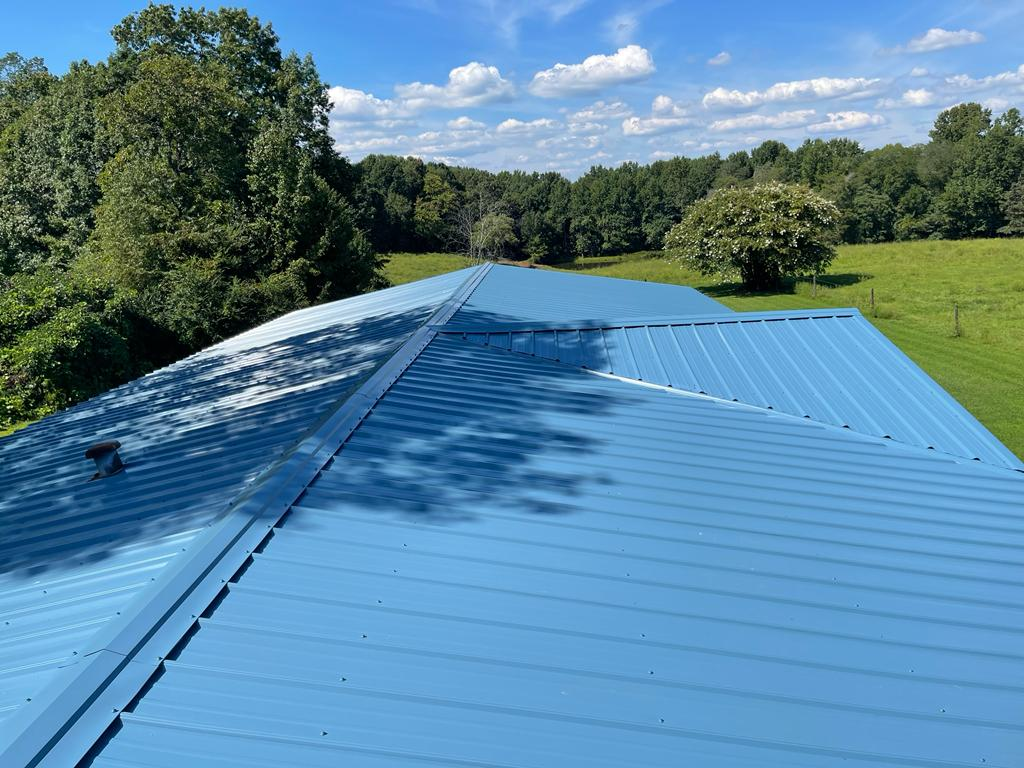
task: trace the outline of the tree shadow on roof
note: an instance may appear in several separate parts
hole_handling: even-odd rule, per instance
[[[0,516],[4,534],[0,549],[0,573],[29,578],[50,571],[74,570],[110,559],[114,563],[162,559],[181,551],[195,532],[214,521],[251,482],[389,356],[427,318],[432,306],[417,310],[386,314],[293,329],[280,321],[265,330],[207,350],[35,424],[0,443],[0,472],[3,479]],[[119,439],[127,469],[118,475],[90,483],[94,467],[82,454],[89,445],[103,439]]]
[[[615,441],[605,424],[612,411],[629,406],[633,398],[626,387],[612,387],[578,368],[476,345],[454,337],[440,336],[434,341],[367,418],[301,502],[311,513],[295,515],[286,524],[293,527],[315,523],[316,508],[368,511],[435,525],[467,525],[491,514],[567,515],[579,510],[580,496],[609,487],[611,474],[599,459]]]

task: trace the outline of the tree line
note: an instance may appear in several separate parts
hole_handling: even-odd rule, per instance
[[[152,4],[112,29],[113,50],[103,62],[77,62],[57,77],[40,60],[12,53],[0,58],[0,427],[62,408],[286,311],[384,286],[381,254],[397,251],[458,251],[477,259],[512,257],[552,264],[583,256],[662,248],[666,234],[694,204],[716,190],[775,181],[803,183],[837,203],[840,236],[847,242],[1024,234],[1024,140],[1020,114],[1013,108],[996,119],[978,104],[959,105],[938,115],[928,144],[865,151],[850,139],[811,140],[793,150],[773,140],[751,151],[593,169],[573,182],[556,173],[491,172],[378,154],[353,164],[336,153],[328,130],[329,94],[311,58],[283,52],[272,28],[240,9],[206,10]]]
[[[555,263],[581,257],[663,248],[665,235],[693,204],[721,188],[753,186],[771,181],[808,186],[838,205],[838,237],[844,243],[868,243],[929,238],[950,239],[1024,234],[1024,121],[1015,107],[996,117],[978,103],[963,103],[939,113],[926,143],[910,146],[894,144],[867,151],[851,138],[809,139],[795,149],[771,139],[751,150],[693,158],[677,157],[644,165],[628,162],[614,168],[595,166],[572,183],[557,173],[489,172],[392,156],[372,155],[355,164],[354,204],[358,220],[380,251],[429,251],[450,250]],[[466,221],[480,222],[473,241]]]

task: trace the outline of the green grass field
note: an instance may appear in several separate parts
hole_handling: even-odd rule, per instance
[[[1019,456],[1024,456],[1024,240],[929,241],[840,247],[838,256],[813,297],[810,282],[793,280],[781,292],[749,294],[733,283],[715,283],[664,258],[659,252],[584,259],[559,268],[591,274],[694,286],[733,309],[744,310],[856,306],[897,345],[954,396]],[[392,254],[385,271],[396,284],[468,266],[468,260],[451,254]],[[953,303],[959,304],[961,336],[954,336]],[[875,308],[869,302],[874,288]]]
[[[12,425],[5,428],[0,428],[0,437],[3,437],[31,423],[30,421],[23,421]]]

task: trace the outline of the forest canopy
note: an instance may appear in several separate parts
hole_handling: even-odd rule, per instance
[[[204,10],[152,4],[112,29],[112,53],[100,63],[76,62],[62,76],[51,73],[42,60],[13,52],[0,58],[0,428],[62,408],[283,312],[384,286],[379,255],[394,251],[457,251],[478,259],[506,257],[550,264],[587,256],[663,248],[666,234],[698,203],[718,191],[794,183],[834,202],[836,236],[847,243],[1024,234],[1024,124],[1017,108],[996,116],[977,103],[960,104],[940,113],[925,144],[867,149],[847,138],[809,140],[794,148],[769,140],[748,151],[592,168],[573,182],[556,173],[494,172],[373,154],[353,164],[336,152],[328,129],[329,93],[311,57],[284,52],[272,27],[240,9]]]

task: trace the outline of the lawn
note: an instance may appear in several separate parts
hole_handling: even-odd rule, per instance
[[[0,438],[4,437],[25,426],[31,423],[30,421],[23,421],[11,425],[7,427],[0,427]]]
[[[583,273],[694,286],[731,308],[742,311],[810,307],[857,307],[885,334],[963,404],[1015,453],[1024,457],[1024,259],[1024,240],[929,241],[841,247],[837,258],[813,295],[809,281],[791,281],[781,292],[749,294],[733,283],[716,283],[665,259],[660,252],[585,259],[559,267]],[[388,277],[396,284],[467,266],[468,260],[452,254],[393,254],[387,266]],[[959,306],[961,335],[954,336],[953,303]],[[873,288],[876,306],[870,307]]]

